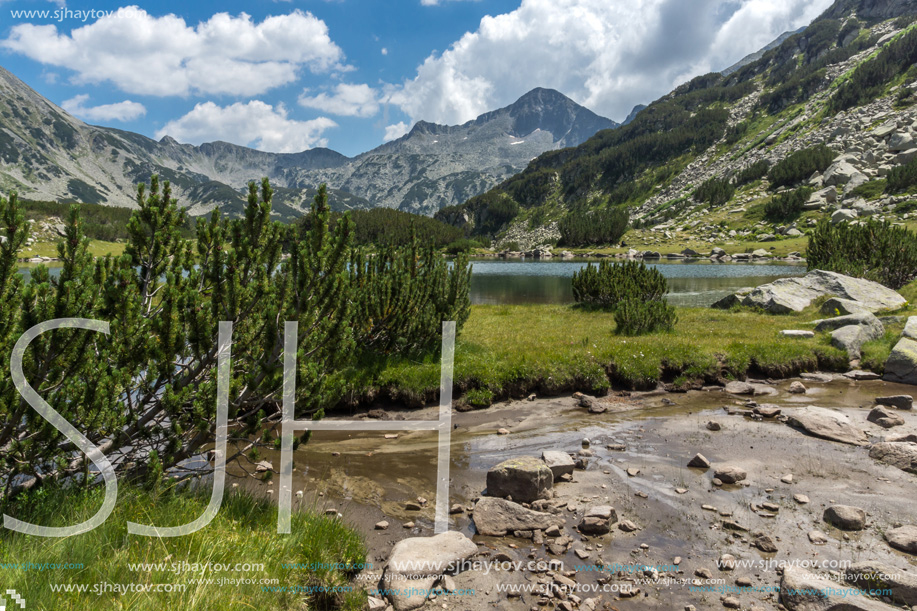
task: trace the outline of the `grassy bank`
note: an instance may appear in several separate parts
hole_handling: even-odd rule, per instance
[[[616,336],[613,314],[563,306],[529,305],[475,306],[457,342],[454,378],[461,395],[472,406],[484,406],[497,399],[524,396],[531,391],[546,394],[573,391],[603,393],[611,388],[640,390],[655,388],[660,381],[674,390],[748,376],[785,377],[816,370],[847,371],[848,361],[845,353],[830,345],[827,333],[811,339],[791,339],[778,335],[782,329],[812,330],[811,320],[825,317],[812,308],[796,315],[770,315],[751,311],[678,308],[679,319],[674,332],[634,337]],[[437,355],[420,360],[394,359],[366,363],[366,367],[352,374],[348,401],[387,398],[417,406],[437,398],[440,371]],[[864,363],[880,367],[901,330],[892,325],[886,338],[865,345]]]
[[[277,609],[362,609],[366,596],[356,592],[309,594],[277,591],[278,587],[308,586],[345,589],[352,585],[349,573],[339,570],[308,571],[284,569],[284,563],[363,563],[365,552],[361,538],[338,519],[294,511],[291,535],[277,535],[277,507],[244,494],[226,494],[219,515],[207,526],[194,534],[171,538],[152,538],[127,534],[127,521],[164,526],[182,524],[201,516],[210,497],[189,493],[152,493],[121,485],[116,509],[104,524],[89,532],[69,538],[46,538],[21,535],[5,529],[0,536],[0,575],[4,589],[15,589],[27,602],[27,609],[68,610],[126,609],[138,611],[168,609],[196,610]],[[44,489],[23,495],[6,513],[37,524],[57,526],[76,524],[92,516],[101,505],[103,490],[68,493]],[[171,584],[172,592],[93,593],[102,584]],[[189,565],[209,563],[222,565],[255,564],[263,567],[238,567],[244,570],[190,571]],[[6,564],[73,565],[80,568],[16,569]],[[87,592],[52,592],[51,584],[87,586]],[[133,563],[165,563],[160,569],[144,570],[130,569]],[[196,579],[223,579],[223,583],[195,584]],[[272,591],[263,589],[262,580],[273,580]]]

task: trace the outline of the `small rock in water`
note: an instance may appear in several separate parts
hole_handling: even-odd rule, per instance
[[[414,528],[415,524],[415,523],[410,521],[405,523],[404,522],[403,527],[406,529],[410,529]]]
[[[381,521],[375,524],[375,529],[378,530],[384,530],[388,529],[389,525],[390,524],[386,521]]]
[[[739,467],[730,465],[717,468],[714,473],[715,478],[726,484],[734,484],[747,478],[747,472],[743,469]]]
[[[794,394],[806,394],[807,389],[802,383],[798,381],[792,382],[788,388],[788,392]]]
[[[782,477],[781,478],[781,482],[785,483],[786,484],[791,484],[794,482],[794,478],[792,474],[788,474]]]
[[[722,427],[721,426],[718,422],[712,421],[708,421],[706,425],[706,428],[711,431],[720,431]]]
[[[454,515],[456,514],[460,514],[464,513],[464,509],[462,505],[460,504],[453,504],[450,509],[449,513]]]
[[[810,501],[809,497],[803,494],[797,494],[793,496],[794,501],[799,504],[808,504]]]
[[[778,551],[778,549],[773,539],[768,534],[759,533],[755,535],[752,543],[756,548],[765,553],[774,553]]]
[[[635,477],[640,473],[640,469],[631,467],[626,470],[627,475],[630,477]]]
[[[582,447],[585,448],[589,448],[591,444],[591,442],[588,438],[584,438],[581,443]]]
[[[826,534],[820,531],[816,530],[812,530],[807,535],[810,542],[816,545],[822,545],[827,544],[829,540]]]
[[[724,596],[721,601],[724,607],[732,609],[741,609],[741,602],[737,598],[730,596]]]
[[[718,561],[718,568],[722,571],[733,571],[736,567],[736,559],[733,555],[729,554],[723,554]]]
[[[904,419],[884,406],[877,406],[871,410],[866,419],[884,428],[892,428],[896,426],[900,426],[905,424]]]
[[[708,459],[701,454],[697,454],[688,462],[687,466],[690,467],[708,469],[711,465]]]
[[[619,523],[619,529],[625,532],[633,532],[639,529],[639,528],[636,524],[629,520],[625,520]]]
[[[510,431],[508,429],[504,428],[500,428],[497,432],[498,435],[506,435],[510,434]]]
[[[712,579],[712,573],[709,569],[705,568],[697,568],[694,573],[695,576],[704,579]]]

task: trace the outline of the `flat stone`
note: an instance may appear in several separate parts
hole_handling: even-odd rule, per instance
[[[828,536],[824,533],[820,531],[816,530],[811,530],[807,535],[810,542],[816,545],[822,545],[827,544],[829,540]]]
[[[860,428],[855,427],[848,416],[837,411],[813,406],[795,409],[788,417],[787,422],[790,426],[801,429],[814,436],[852,445],[864,445],[869,441],[866,435]]]
[[[771,404],[762,404],[753,408],[754,413],[758,414],[765,418],[775,418],[781,414],[781,408],[775,405]]]
[[[783,330],[778,333],[782,336],[792,338],[803,339],[814,338],[814,332],[806,330]]]
[[[860,589],[891,590],[889,598],[896,604],[912,606],[917,604],[917,577],[911,574],[877,561],[867,561],[856,563],[846,568],[843,573],[848,584]]]
[[[799,504],[806,504],[810,503],[810,500],[808,496],[803,494],[795,494],[793,497],[794,501]]]
[[[476,504],[472,513],[472,518],[478,533],[487,536],[504,536],[508,533],[516,531],[535,530],[546,530],[553,526],[557,526],[562,519],[552,514],[539,512],[528,509],[516,503],[493,497],[482,497]]]
[[[906,525],[886,531],[885,536],[890,546],[900,551],[914,555],[917,555],[917,526],[911,525]]]
[[[854,596],[844,587],[839,587],[838,583],[815,575],[793,564],[788,564],[784,569],[780,584],[780,602],[790,611],[891,611],[891,607],[880,602],[872,600],[863,595]]]

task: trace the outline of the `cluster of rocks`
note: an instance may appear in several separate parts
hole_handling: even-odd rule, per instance
[[[503,259],[512,258],[550,259],[556,256],[565,259],[574,258],[574,254],[566,250],[557,255],[553,252],[553,247],[546,244],[541,244],[526,251],[516,251],[504,250],[499,252],[496,256]]]
[[[493,244],[494,249],[508,251],[508,246],[514,243],[524,252],[536,250],[546,244],[555,243],[561,238],[558,223],[554,221],[544,226],[529,229],[528,221],[519,221],[511,224],[502,238]]]

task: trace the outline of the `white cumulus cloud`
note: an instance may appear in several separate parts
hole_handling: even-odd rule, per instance
[[[215,14],[208,20],[192,26],[174,14],[157,17],[136,6],[129,6],[65,34],[54,25],[23,24],[14,26],[0,45],[44,64],[66,68],[75,71],[74,81],[81,84],[109,82],[129,93],[157,96],[200,94],[258,95],[272,88],[295,81],[299,70],[304,67],[316,73],[349,69],[342,65],[343,51],[331,40],[326,23],[309,13],[297,10],[285,15],[271,16],[256,24],[245,12],[235,16],[224,13]]]
[[[81,118],[93,121],[130,121],[146,114],[146,109],[143,104],[127,100],[116,103],[91,106],[85,105],[89,100],[89,94],[80,94],[61,103],[61,107],[69,113]]]
[[[505,14],[484,17],[475,31],[466,33],[441,54],[431,54],[412,77],[388,93],[384,101],[397,105],[412,118],[457,125],[480,114],[509,103],[536,86],[555,88],[602,115],[621,121],[637,103],[648,103],[695,75],[725,68],[789,30],[808,24],[831,4],[831,0],[603,0],[523,0],[518,9]]]
[[[327,140],[322,137],[323,131],[338,126],[333,120],[324,117],[303,121],[290,119],[283,105],[273,106],[257,99],[246,103],[238,102],[228,106],[220,106],[211,101],[197,104],[191,111],[179,118],[169,122],[155,133],[158,139],[168,135],[179,141],[194,144],[220,140],[265,151],[284,153],[298,152],[319,146],[327,146]]]
[[[310,91],[305,89],[298,101],[300,105],[337,115],[346,116],[371,117],[379,111],[379,103],[376,91],[366,84],[354,84],[338,83],[331,94],[323,92],[313,96],[307,95]]]
[[[399,123],[386,126],[383,140],[386,142],[400,138],[409,132],[410,126],[404,122],[399,122]]]

